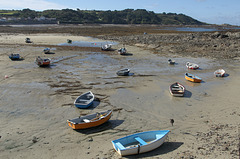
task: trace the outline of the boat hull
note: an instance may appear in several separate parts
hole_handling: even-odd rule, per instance
[[[94,100],[94,96],[92,92],[90,91],[88,92],[87,92],[83,94],[78,97],[77,98],[74,102],[74,105],[78,108],[85,108],[83,109],[90,107],[93,103]]]
[[[192,82],[196,83],[200,83],[202,80],[202,79],[194,75],[187,73],[185,73],[185,79]]]
[[[95,120],[93,120],[97,115],[96,113],[94,114],[88,115],[78,118],[76,118],[72,120],[67,120],[68,126],[69,126],[74,129],[85,129],[98,126],[103,124],[108,121],[111,117],[112,113],[112,110],[107,110],[109,111],[100,112],[100,114],[105,114],[105,115],[101,117],[101,116]],[[83,119],[87,119],[90,121],[88,122],[84,122]],[[91,116],[94,117],[92,120],[91,117]]]
[[[187,61],[186,66],[188,69],[192,69],[195,70],[199,68],[199,66],[198,65],[193,63],[188,62]]]
[[[116,75],[117,74],[119,76],[128,76],[130,71],[130,69],[125,69],[117,71]]]
[[[170,59],[169,58],[168,62],[170,65],[174,65],[175,63],[175,61],[174,61]]]
[[[40,67],[45,67],[50,65],[51,61],[52,60],[48,58],[46,59],[42,59],[41,57],[37,57],[35,63],[36,61],[36,64]]]
[[[185,87],[181,84],[177,82],[175,83],[174,83],[169,86],[169,90],[171,95],[176,97],[180,97],[184,96],[185,91]]]
[[[112,144],[114,148],[121,156],[132,155],[148,152],[153,150],[157,148],[162,145],[167,137],[169,132],[171,132],[168,130],[159,130],[155,131],[149,131],[135,134],[131,135],[115,140],[112,141]],[[130,147],[127,145],[131,145]]]
[[[220,70],[216,70],[214,73],[215,76],[218,77],[224,77],[225,75],[225,71],[222,69],[218,69]]]
[[[10,57],[9,58],[12,60],[20,60],[20,55],[18,54],[12,54],[8,56]]]

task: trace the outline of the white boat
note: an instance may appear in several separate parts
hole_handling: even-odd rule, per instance
[[[106,51],[110,51],[112,46],[112,44],[106,44],[102,46],[101,45],[101,50]]]
[[[122,156],[138,154],[148,152],[157,148],[163,144],[165,139],[166,139],[168,134],[171,131],[167,130],[158,130],[154,131],[148,131],[134,134],[112,141],[112,144],[115,150]]]
[[[120,48],[118,51],[119,54],[121,55],[125,55],[127,52],[126,48],[124,47],[125,48]]]
[[[187,62],[186,65],[186,67],[190,69],[194,69],[194,70],[199,68],[199,65],[198,65],[194,63]]]
[[[174,83],[169,86],[170,95],[171,94],[173,96],[184,96],[185,88],[183,85],[177,82]]]
[[[224,77],[225,75],[225,70],[221,69],[219,69],[215,71],[214,74],[216,77]]]
[[[87,108],[93,103],[94,99],[94,95],[91,91],[87,91],[89,92],[84,93],[78,97],[77,98],[74,102],[74,105],[79,108]]]

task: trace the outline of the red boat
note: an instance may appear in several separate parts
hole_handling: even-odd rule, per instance
[[[199,65],[198,65],[194,63],[187,62],[186,65],[187,68],[192,69],[194,70],[199,68]]]
[[[40,67],[49,66],[51,61],[51,59],[49,58],[44,59],[39,56],[35,59],[37,60],[35,61],[38,66]]]

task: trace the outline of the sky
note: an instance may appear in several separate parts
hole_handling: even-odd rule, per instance
[[[153,11],[156,13],[175,13],[179,14],[181,13],[203,22],[211,24],[223,24],[240,25],[240,0],[122,0],[118,1],[110,0],[0,0],[0,9],[16,10],[20,10],[28,8],[34,10],[41,11],[49,9],[63,9],[70,8],[68,9],[93,10],[113,10],[136,9],[145,9],[149,11]]]

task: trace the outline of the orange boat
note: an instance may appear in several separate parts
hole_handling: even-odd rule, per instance
[[[185,73],[185,79],[192,82],[197,83],[199,83],[203,80],[197,76],[194,75],[189,73]]]
[[[108,121],[110,118],[112,114],[112,110],[106,110],[108,111],[99,112],[101,113],[96,113],[80,117],[69,120],[67,120],[69,126],[74,129],[84,129],[93,127],[98,126]]]
[[[36,58],[36,64],[41,67],[48,66],[50,65],[51,59],[47,58],[48,59],[44,59],[39,56]]]

